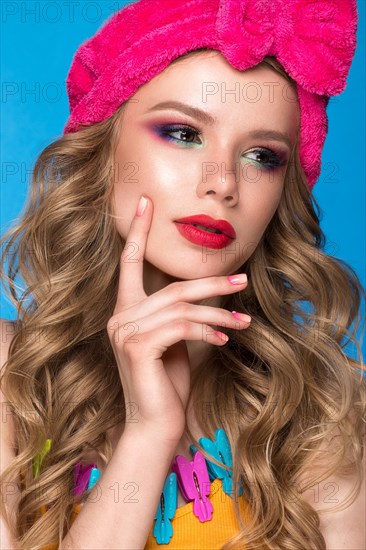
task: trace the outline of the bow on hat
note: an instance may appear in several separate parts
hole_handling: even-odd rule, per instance
[[[356,34],[357,21],[356,0],[323,0],[319,1],[297,0],[221,0],[216,26],[222,49],[229,61],[239,69],[245,69],[258,63],[267,55],[276,57],[290,75],[309,92],[324,95],[335,95],[344,91],[347,76],[356,45]]]
[[[357,14],[356,0],[138,0],[117,12],[89,39],[79,47],[74,57],[66,82],[70,108],[70,117],[64,129],[65,133],[76,131],[82,123],[88,125],[105,120],[142,85],[164,70],[175,59],[192,50],[207,48],[220,51],[232,66],[240,70],[246,70],[258,64],[267,56],[275,56],[296,83],[301,116],[299,146],[300,160],[311,189],[320,173],[321,154],[328,127],[326,108],[330,96],[341,93],[346,85],[346,80],[356,46]]]

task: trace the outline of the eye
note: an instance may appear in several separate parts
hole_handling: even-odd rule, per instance
[[[271,149],[260,147],[246,153],[246,155],[250,154],[255,155],[256,159],[248,159],[256,161],[254,162],[264,167],[263,168],[267,169],[271,169],[276,168],[285,164],[287,160]]]
[[[185,146],[196,146],[202,144],[202,142],[199,137],[201,135],[200,131],[187,125],[171,124],[154,127],[154,131],[162,138],[170,142],[179,143]],[[247,159],[253,161],[263,169],[267,170],[274,169],[287,163],[283,154],[279,154],[271,149],[260,147],[246,153],[246,155],[250,154],[255,155],[255,159]],[[175,134],[179,137],[175,137],[171,134]]]
[[[201,141],[197,142],[191,140],[200,135],[199,131],[185,125],[166,125],[164,126],[156,127],[155,130],[163,139],[174,142],[178,142],[186,144],[190,144],[194,145],[201,144]],[[173,133],[180,135],[180,138],[173,137],[171,134],[175,134]]]

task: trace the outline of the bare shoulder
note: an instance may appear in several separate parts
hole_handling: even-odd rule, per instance
[[[359,493],[353,502],[349,505],[349,498],[355,487],[356,483],[356,477],[352,475],[348,476],[333,475],[318,484],[313,488],[307,491],[302,496],[315,510],[319,511],[320,523],[320,529],[326,542],[326,546],[327,550],[364,550],[366,547],[366,526],[365,522],[366,512],[366,485],[365,478],[366,462],[364,456],[363,463],[363,471],[364,473]],[[346,505],[343,509],[331,510],[337,505],[341,506]]]
[[[14,426],[9,404],[2,391],[0,383],[1,426],[0,435],[0,473],[2,474],[15,458],[15,452],[14,448],[15,440],[15,433]],[[0,343],[0,374],[3,374],[3,368],[8,358],[9,348],[15,332],[15,328],[14,323],[5,319],[0,319],[1,342]],[[19,493],[18,485],[20,482],[19,476],[8,486],[3,486],[5,505],[9,512],[13,510],[16,498]],[[13,548],[14,546],[10,534],[9,529],[5,522],[5,520],[1,515],[0,520],[0,536],[1,548]]]
[[[325,539],[327,550],[366,550],[366,526],[365,522],[366,512],[366,457],[365,453],[366,441],[366,435],[365,422],[362,426],[363,444],[364,448],[362,466],[363,476],[360,489],[354,501],[350,504],[350,496],[354,494],[357,480],[356,473],[348,475],[334,474],[302,493],[302,498],[319,512],[320,522],[320,529]],[[358,369],[361,365],[357,361],[349,361]],[[316,473],[313,468],[312,476]],[[335,505],[340,507],[334,510]]]

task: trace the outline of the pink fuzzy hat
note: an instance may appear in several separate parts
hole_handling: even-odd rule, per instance
[[[296,83],[300,112],[300,130],[299,147],[300,159],[311,190],[320,174],[321,154],[328,128],[326,109],[330,96],[339,94],[344,90],[356,45],[357,15],[356,0],[139,0],[118,11],[106,21],[93,37],[81,44],[75,54],[66,82],[71,114],[64,129],[65,134],[77,131],[83,125],[90,125],[105,120],[142,85],[166,68],[172,60],[190,51],[205,47],[220,51],[234,68],[244,70],[261,62],[265,56],[275,56]]]

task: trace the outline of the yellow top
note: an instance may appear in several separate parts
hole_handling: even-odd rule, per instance
[[[213,506],[213,512],[211,521],[201,522],[193,513],[193,503],[189,502],[177,509],[172,520],[173,535],[168,544],[158,544],[153,535],[153,527],[150,532],[144,550],[157,550],[161,549],[180,550],[218,550],[235,535],[241,532],[240,527],[236,518],[233,498],[225,493],[222,488],[222,480],[217,478],[211,482],[211,491],[208,497]],[[250,517],[250,508],[243,496],[238,498],[239,508],[245,524],[248,522]]]
[[[173,535],[168,544],[158,544],[153,535],[154,524],[150,531],[144,550],[162,550],[166,549],[175,550],[198,550],[218,550],[235,535],[240,532],[240,527],[235,515],[234,500],[222,490],[222,480],[217,478],[211,482],[211,491],[208,497],[213,506],[213,512],[211,521],[201,522],[193,513],[193,503],[189,502],[182,506],[177,508],[174,516],[171,521],[173,530]],[[242,495],[238,500],[239,507],[245,524],[250,520],[250,507]],[[81,504],[75,504],[70,520],[71,525],[81,510]],[[42,550],[56,550],[58,545],[49,545]]]

